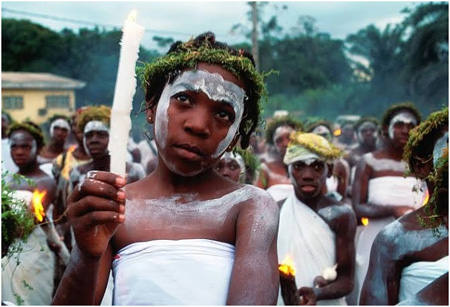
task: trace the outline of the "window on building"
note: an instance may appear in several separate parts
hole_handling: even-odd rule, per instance
[[[50,96],[46,96],[46,108],[62,108],[69,109],[70,107],[70,97],[67,95],[48,95]]]
[[[21,96],[5,96],[2,98],[3,108],[6,109],[12,110],[17,109],[22,109],[24,108],[23,101],[23,97]]]

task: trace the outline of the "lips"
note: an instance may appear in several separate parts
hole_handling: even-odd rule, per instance
[[[303,185],[305,186],[301,186],[300,188],[303,192],[307,193],[311,193],[315,191],[318,188],[312,185]]]
[[[188,160],[197,161],[201,160],[205,155],[198,147],[189,145],[190,144],[179,144],[181,145],[177,145],[173,146],[178,150],[179,155]]]

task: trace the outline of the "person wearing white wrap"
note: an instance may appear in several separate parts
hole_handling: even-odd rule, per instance
[[[344,297],[352,290],[355,258],[354,237],[356,226],[356,218],[350,206],[331,197],[325,196],[326,178],[332,175],[333,160],[339,157],[341,151],[332,145],[324,138],[315,133],[293,133],[284,158],[294,189],[282,206],[280,213],[280,222],[277,249],[280,263],[287,257],[293,260],[296,272],[295,279],[303,303],[323,305],[346,305]],[[323,272],[326,270],[334,272],[334,276],[329,276]],[[278,303],[282,305],[283,299],[279,297]]]
[[[17,244],[23,248],[17,253],[10,250],[2,259],[2,301],[8,301],[14,304],[23,305],[49,305],[51,302],[54,286],[55,255],[63,257],[65,261],[68,261],[69,254],[63,243],[57,234],[53,224],[47,217],[49,208],[55,197],[56,186],[54,180],[39,168],[37,160],[37,153],[44,143],[44,138],[42,132],[38,126],[30,122],[13,123],[9,128],[8,134],[10,139],[11,149],[11,156],[18,169],[18,174],[32,181],[34,184],[21,178],[18,182],[10,176],[6,176],[6,182],[16,191],[15,196],[20,199],[24,199],[28,205],[30,211],[34,213],[34,206],[32,202],[34,190],[44,194],[42,201],[42,220],[40,224],[36,218],[36,227],[26,241],[18,241]]]
[[[158,160],[155,170],[144,178],[127,185],[124,177],[105,171],[90,171],[69,196],[67,213],[76,241],[67,269],[53,300],[54,305],[68,304],[73,305],[98,304],[106,290],[109,272],[113,270],[114,282],[113,303],[117,305],[272,305],[276,303],[279,283],[277,268],[276,240],[279,210],[278,205],[264,190],[227,179],[213,169],[225,152],[231,152],[238,141],[243,149],[248,148],[250,136],[260,119],[259,102],[264,85],[248,52],[235,49],[216,41],[213,33],[207,32],[184,43],[175,42],[166,56],[146,65],[143,73],[146,98],[145,111],[148,123],[153,124]]]
[[[379,150],[363,155],[356,166],[355,175],[352,187],[352,204],[358,219],[368,218],[369,224],[360,230],[356,244],[356,267],[355,290],[352,294],[351,304],[356,304],[359,300],[360,291],[367,272],[371,247],[377,233],[385,226],[399,217],[420,207],[425,199],[426,185],[412,176],[405,177],[406,164],[402,159],[403,151],[408,139],[409,131],[420,123],[421,118],[419,113],[413,105],[408,103],[402,103],[390,107],[385,113],[381,124],[384,146]]]
[[[411,131],[408,142],[405,147],[404,160],[408,163],[409,169],[418,178],[426,181],[429,190],[432,194],[428,203],[411,213],[405,215],[383,228],[376,237],[372,247],[369,266],[361,293],[360,304],[365,305],[448,305],[448,152],[448,107],[441,111],[431,114],[427,120]]]

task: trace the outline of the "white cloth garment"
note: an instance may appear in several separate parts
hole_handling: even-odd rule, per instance
[[[390,176],[385,176],[369,180],[368,189],[368,203],[376,205],[384,206],[388,205],[393,206],[411,206],[417,209],[423,205],[427,188],[424,182],[412,177]],[[356,248],[356,265],[355,276],[356,280],[355,285],[359,286],[358,293],[358,302],[360,293],[368,268],[371,248],[374,240],[379,231],[387,225],[396,219],[391,216],[386,218],[369,219],[369,224],[362,229],[357,241]]]
[[[2,139],[1,146],[2,155],[1,158],[2,162],[1,169],[2,167],[2,172],[6,171],[6,170],[11,173],[16,173],[18,170],[18,168],[12,159],[10,151],[10,147],[9,138],[4,138],[6,139]]]
[[[22,253],[14,254],[9,260],[6,256],[2,258],[2,301],[8,301],[18,305],[15,294],[23,301],[20,305],[50,305],[52,298],[54,272],[55,264],[55,257],[48,247],[46,240],[46,235],[39,225],[36,227],[26,241],[18,241],[22,248]],[[17,198],[24,199],[28,204],[32,199],[32,192],[28,191],[17,191],[15,195]],[[17,260],[21,263],[17,266]]]
[[[437,261],[422,261],[413,263],[407,267],[402,270],[402,275],[400,283],[399,298],[399,302],[409,299],[413,298],[418,292],[448,271],[449,271],[449,261],[448,256],[446,256]]]
[[[295,266],[296,272],[295,276],[297,288],[314,286],[313,282],[315,277],[321,275],[324,269],[333,267],[336,262],[336,250],[335,234],[324,220],[315,212],[297,199],[293,191],[287,199],[280,211],[280,217],[277,248],[278,252],[278,257],[280,264],[288,255],[293,261]],[[338,299],[317,301],[317,305],[346,305],[344,297]],[[278,304],[281,305],[283,301],[279,294]]]
[[[291,193],[294,189],[292,184],[275,184],[277,185],[270,186],[266,191],[271,195],[274,200],[278,202],[278,201],[286,199]]]
[[[113,305],[225,305],[226,303],[234,259],[235,247],[226,243],[205,239],[187,239],[183,240],[161,240],[133,243],[120,250],[113,262],[114,289],[113,298]]]

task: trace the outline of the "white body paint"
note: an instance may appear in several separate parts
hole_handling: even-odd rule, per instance
[[[377,172],[386,171],[402,172],[403,173],[406,169],[407,165],[405,161],[397,161],[390,159],[378,159],[374,157],[373,153],[369,153],[364,155],[365,161],[373,170]]]
[[[166,84],[157,106],[155,124],[155,138],[157,143],[161,148],[165,148],[168,129],[168,110],[170,103],[170,98],[178,93],[186,91],[193,91],[197,92],[201,91],[207,95],[211,100],[228,103],[232,106],[235,113],[235,120],[229,129],[226,137],[219,144],[212,158],[216,158],[222,154],[230,144],[235,136],[241,121],[244,109],[244,102],[245,93],[243,89],[231,82],[225,81],[221,75],[216,73],[211,73],[201,70],[195,71],[186,71],[181,74],[174,80],[172,84]],[[175,173],[187,176],[192,176],[199,173],[200,171],[187,174],[182,174],[171,165],[170,161],[165,161],[167,166]]]
[[[50,127],[50,136],[53,137],[54,133],[54,128],[57,127],[64,128],[68,130],[69,133],[71,130],[69,123],[65,120],[61,118],[59,118],[52,122],[51,126]]]
[[[417,120],[414,115],[409,112],[400,112],[391,119],[388,129],[389,137],[392,140],[394,136],[394,128],[395,124],[401,122],[406,124],[410,124],[417,125]]]
[[[90,157],[90,153],[87,147],[86,143],[86,139],[85,134],[91,131],[104,131],[109,133],[109,129],[103,122],[94,120],[87,123],[85,126],[83,134],[83,145],[86,153],[88,153]]]

